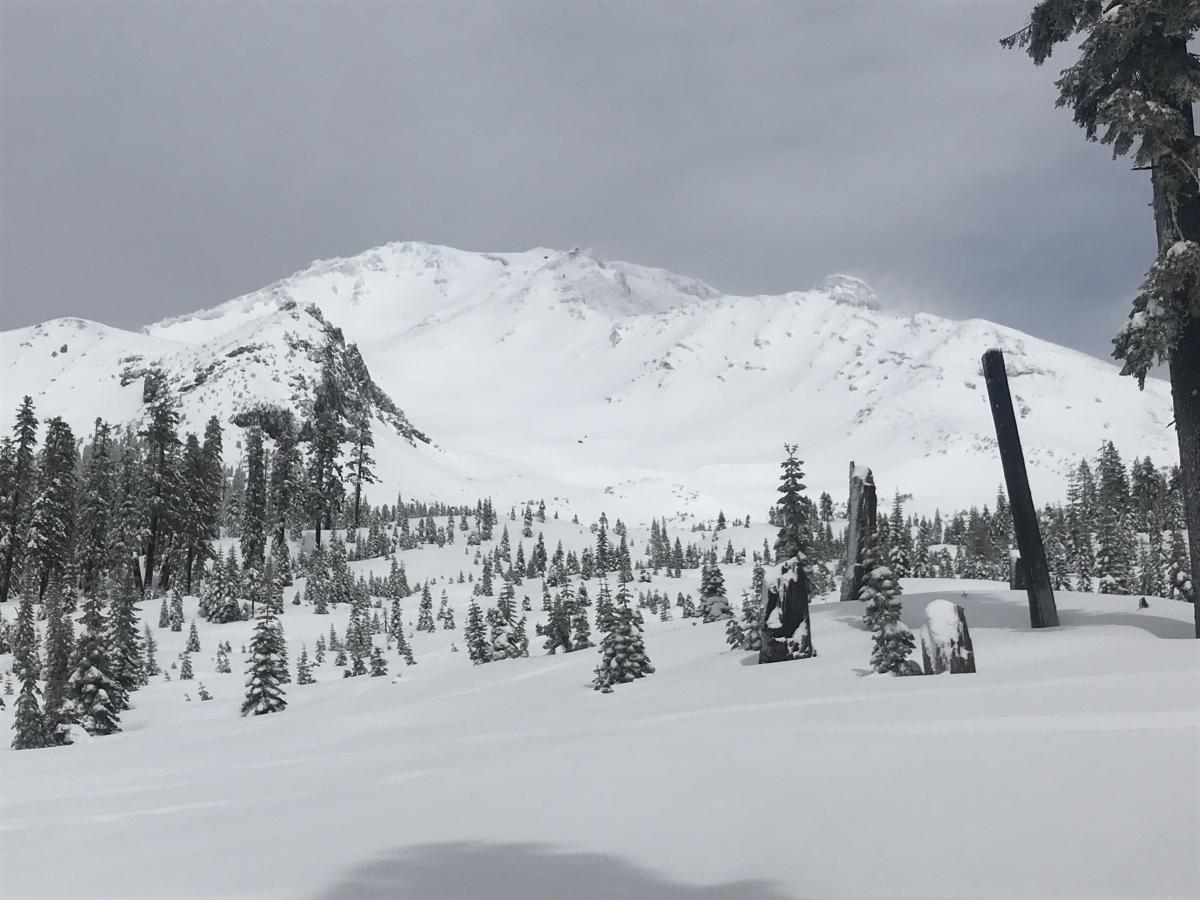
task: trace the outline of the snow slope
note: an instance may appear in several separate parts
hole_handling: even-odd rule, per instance
[[[871,640],[860,628],[861,604],[828,603],[813,610],[816,659],[772,666],[747,665],[750,655],[724,649],[722,626],[648,620],[645,640],[657,673],[605,696],[588,689],[596,651],[470,666],[458,631],[415,635],[416,666],[405,668],[391,651],[392,677],[343,680],[330,662],[320,669],[318,685],[288,688],[289,708],[282,714],[242,720],[238,647],[248,639],[251,624],[201,625],[195,682],[156,682],[138,692],[122,733],[62,750],[0,752],[0,894],[7,898],[214,898],[581,900],[799,900],[803,898],[1200,897],[1200,781],[1200,643],[1190,639],[1190,606],[1157,599],[1139,613],[1136,598],[1060,593],[1061,628],[1031,633],[1024,596],[984,582],[909,581],[904,596],[906,623],[919,626],[925,603],[946,596],[966,606],[980,673],[905,679],[865,675]],[[458,547],[403,552],[411,580],[434,577],[433,598],[446,586],[462,628],[470,585],[442,583],[471,559]],[[344,634],[346,610],[323,617],[289,603],[283,620],[292,660],[332,623]],[[545,523],[547,541],[578,549],[591,535],[564,520]],[[235,673],[216,676],[211,656],[222,638],[233,642]],[[181,651],[186,634],[156,628],[163,665]],[[727,531],[737,546],[755,547],[768,531],[759,527]],[[731,597],[750,581],[750,566],[725,566]],[[653,587],[696,592],[695,572]],[[216,695],[208,704],[195,700],[199,680]],[[406,601],[405,619],[416,619],[416,597]]]
[[[399,484],[409,496],[478,496],[482,484],[500,498],[568,496],[588,515],[619,502],[647,515],[684,511],[711,514],[719,507],[759,510],[769,501],[783,441],[798,442],[812,488],[842,496],[849,459],[874,465],[884,490],[905,489],[918,511],[987,501],[1001,478],[979,359],[984,349],[999,346],[1006,354],[1036,499],[1062,497],[1064,476],[1081,454],[1093,455],[1103,439],[1113,439],[1125,456],[1149,454],[1162,465],[1176,459],[1168,386],[1152,379],[1143,395],[1110,364],[994,324],[888,312],[859,280],[837,275],[812,290],[775,296],[729,297],[696,280],[575,250],[480,253],[418,243],[395,243],[350,258],[321,262],[277,283],[204,312],[156,323],[139,336],[69,319],[0,335],[0,363],[9,371],[0,392],[4,409],[33,387],[43,413],[64,413],[85,426],[96,413],[125,419],[137,406],[113,379],[113,353],[155,356],[183,382],[237,345],[268,347],[273,362],[254,370],[233,359],[189,413],[192,419],[213,408],[227,415],[258,399],[287,401],[273,366],[286,366],[288,321],[312,303],[359,348],[374,379],[435,446],[411,445],[379,427],[382,497],[391,498]],[[108,353],[51,355],[77,326]]]

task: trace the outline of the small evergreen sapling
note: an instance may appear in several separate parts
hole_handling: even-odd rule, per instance
[[[287,704],[283,687],[285,679],[284,662],[285,648],[274,610],[270,604],[262,604],[259,608],[259,614],[254,635],[251,640],[245,700],[242,706],[242,715],[260,715],[283,711]]]
[[[190,625],[188,636],[185,646],[185,651],[190,653],[195,652],[200,652],[201,649],[197,627],[195,620],[193,619]]]

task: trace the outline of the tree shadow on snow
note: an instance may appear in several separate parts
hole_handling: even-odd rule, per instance
[[[316,895],[315,900],[765,900],[800,900],[765,881],[743,881],[705,886],[675,882],[614,856],[596,853],[569,852],[538,844],[491,844],[463,842],[402,848],[353,868],[327,889]]]

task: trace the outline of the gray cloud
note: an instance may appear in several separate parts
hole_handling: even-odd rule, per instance
[[[421,239],[481,250],[590,244],[600,253],[697,275],[729,292],[773,292],[806,287],[834,270],[864,275],[895,307],[993,319],[1103,356],[1154,250],[1146,178],[1084,140],[1067,113],[1053,109],[1055,64],[1039,70],[995,42],[1022,22],[1031,2],[631,2],[328,3],[5,3],[0,12],[0,324],[9,328],[58,315],[80,315],[128,327],[222,301],[286,275],[317,257],[350,254],[392,239]]]

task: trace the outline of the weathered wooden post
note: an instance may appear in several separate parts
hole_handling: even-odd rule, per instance
[[[1031,628],[1058,626],[1059,622],[1035,506],[1032,499],[1002,352],[997,349],[989,349],[983,354],[982,362],[1012,514],[1015,534],[1022,562],[1030,611]]]
[[[852,460],[850,464],[849,495],[847,506],[846,563],[841,589],[841,601],[857,600],[864,576],[863,563],[863,553],[867,537],[875,531],[877,506],[876,490],[872,472],[867,466],[857,466]]]

